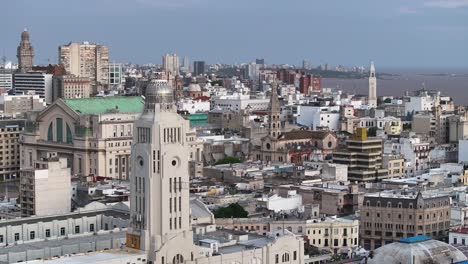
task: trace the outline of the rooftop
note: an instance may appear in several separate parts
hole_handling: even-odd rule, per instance
[[[52,259],[44,260],[28,261],[28,263],[54,263],[61,264],[59,263],[74,264],[102,263],[111,263],[115,261],[121,260],[122,261],[125,256],[132,257],[136,257],[140,256],[145,259],[147,255],[142,252],[135,250],[107,250],[105,251],[91,252],[89,253],[73,255],[68,257],[61,257]]]
[[[108,113],[114,111],[121,113],[138,113],[143,112],[144,102],[143,98],[135,96],[134,97],[117,96],[113,97],[94,97],[90,98],[68,99],[63,100],[70,108],[79,113],[84,114],[101,114]]]

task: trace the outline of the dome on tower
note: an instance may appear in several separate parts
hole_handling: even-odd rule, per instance
[[[28,33],[27,29],[23,29],[25,30],[21,33],[21,39],[24,40],[29,40],[29,31]]]
[[[150,110],[154,110],[154,105],[157,103],[172,103],[173,101],[173,90],[166,80],[152,80],[148,85],[146,89],[146,104],[145,109]]]

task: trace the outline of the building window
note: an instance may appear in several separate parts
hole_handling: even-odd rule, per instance
[[[19,233],[15,233],[14,236],[14,241],[19,241]]]
[[[94,230],[94,224],[90,224],[89,232],[90,230],[90,232],[94,232],[95,228]]]
[[[35,231],[30,231],[30,240],[34,240],[35,238]]]
[[[53,140],[53,123],[51,122],[48,129],[47,140],[47,141],[52,142]]]
[[[172,230],[172,218],[168,219],[170,220],[169,223],[170,230]]]
[[[0,243],[3,243],[4,242],[3,235],[0,235]]]
[[[73,143],[72,134],[71,130],[68,124],[66,124],[66,142],[67,144],[71,144]]]
[[[76,226],[75,227],[75,234],[79,234],[80,232],[80,226],[78,225]]]
[[[293,254],[293,261],[296,261],[297,259],[297,251],[294,251]]]
[[[105,223],[105,230],[106,230],[110,229],[108,227],[108,225],[109,224]]]
[[[61,118],[57,118],[56,121],[56,132],[57,142],[59,142],[59,143],[63,142],[63,119]]]
[[[49,238],[51,236],[50,231],[50,229],[46,229],[45,232],[46,239],[47,238]]]
[[[62,227],[60,229],[60,234],[61,236],[65,236],[65,229],[66,228]]]
[[[275,264],[278,264],[279,262],[279,256],[277,253],[275,256]]]

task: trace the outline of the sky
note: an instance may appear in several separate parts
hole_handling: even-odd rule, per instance
[[[108,45],[112,62],[161,63],[161,56],[165,53],[175,53],[182,57],[187,55],[190,60],[204,60],[210,63],[241,63],[263,58],[270,64],[291,64],[300,65],[303,59],[310,60],[313,67],[327,62],[332,65],[342,64],[346,66],[367,65],[373,60],[377,67],[398,68],[468,68],[468,0],[266,0],[47,0],[1,0],[0,5],[1,14],[0,39],[0,50],[9,60],[16,61],[16,50],[22,29],[27,28],[30,33],[36,56],[35,64],[57,63],[58,46],[73,41],[86,41]]]

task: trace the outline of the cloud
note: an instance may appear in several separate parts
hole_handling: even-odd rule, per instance
[[[424,4],[425,7],[435,8],[439,8],[454,9],[459,8],[468,7],[468,0],[428,0],[430,1],[426,1]]]

